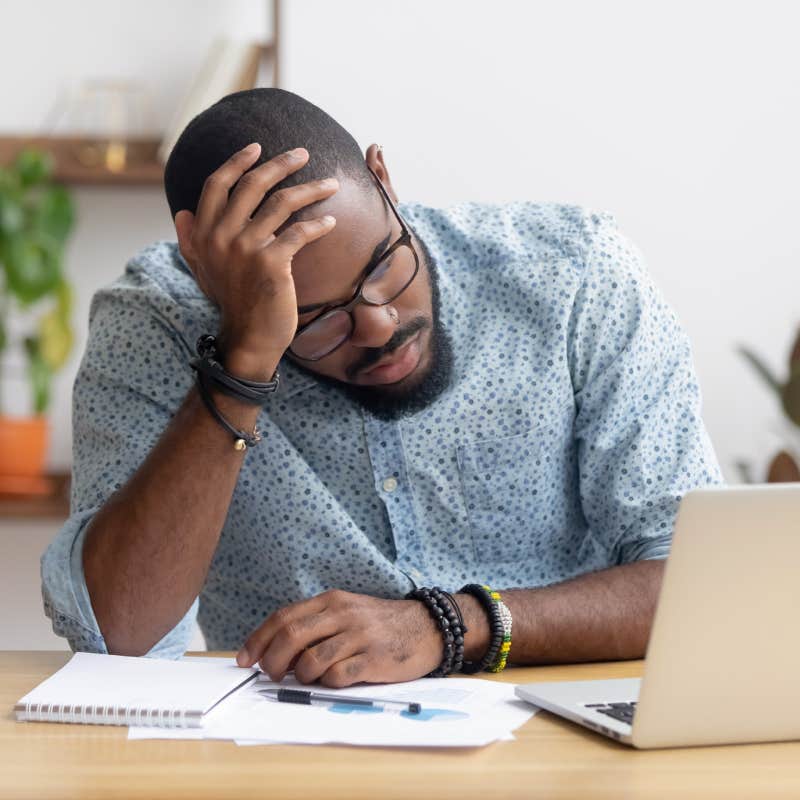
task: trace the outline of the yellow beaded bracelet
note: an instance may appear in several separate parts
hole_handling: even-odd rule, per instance
[[[500,593],[487,586],[483,586],[489,593],[496,605],[503,627],[503,640],[500,649],[494,662],[487,667],[487,671],[495,673],[501,672],[506,666],[511,646],[512,638],[512,625],[513,621],[511,613],[507,606],[502,600]]]

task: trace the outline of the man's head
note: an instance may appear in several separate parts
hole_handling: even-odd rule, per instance
[[[165,189],[173,219],[179,210],[196,211],[205,179],[237,151],[251,142],[260,142],[262,153],[251,169],[290,149],[303,146],[309,153],[309,162],[266,194],[264,200],[280,188],[336,176],[341,187],[332,197],[299,210],[288,222],[329,213],[336,218],[336,227],[324,237],[305,246],[293,259],[292,268],[298,307],[299,331],[330,312],[330,307],[349,304],[369,270],[374,277],[386,270],[405,270],[416,252],[420,271],[398,296],[380,306],[362,302],[348,306],[353,322],[350,338],[319,360],[299,359],[290,347],[289,356],[306,371],[338,387],[378,416],[392,418],[427,406],[448,385],[451,368],[451,347],[440,322],[436,267],[424,243],[411,231],[406,245],[395,249],[389,260],[380,257],[403,237],[404,225],[391,208],[396,199],[380,147],[372,144],[365,159],[353,137],[325,112],[292,93],[276,89],[255,89],[227,96],[192,120],[176,143],[165,168]],[[375,299],[365,288],[361,297]]]

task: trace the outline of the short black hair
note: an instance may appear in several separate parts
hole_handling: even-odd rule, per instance
[[[181,134],[171,152],[165,167],[164,188],[173,220],[179,210],[187,209],[195,214],[205,179],[235,153],[254,141],[261,144],[261,153],[255,167],[281,153],[302,146],[309,151],[309,161],[303,168],[291,175],[266,194],[264,199],[278,188],[329,177],[349,177],[366,187],[371,185],[371,178],[358,142],[339,123],[318,107],[296,94],[276,88],[256,88],[227,95],[191,120]]]

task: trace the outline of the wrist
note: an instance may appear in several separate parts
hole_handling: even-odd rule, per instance
[[[235,346],[229,347],[223,342],[220,348],[221,362],[227,372],[236,377],[248,380],[252,380],[265,382],[270,380],[277,369],[282,353],[264,350],[260,351],[254,351]]]

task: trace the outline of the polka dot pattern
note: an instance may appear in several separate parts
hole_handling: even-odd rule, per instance
[[[432,406],[400,421],[382,422],[287,362],[282,365],[282,384],[259,420],[265,441],[247,454],[203,592],[185,617],[149,654],[174,658],[185,651],[196,615],[211,649],[236,649],[262,620],[280,606],[335,587],[383,597],[400,597],[415,585],[439,585],[453,591],[465,582],[487,582],[500,588],[542,586],[608,566],[667,555],[678,502],[686,490],[722,479],[700,416],[700,393],[686,336],[647,275],[640,256],[607,215],[567,206],[522,203],[498,206],[469,203],[441,211],[410,203],[401,209],[439,264],[443,320],[455,344],[454,381]],[[86,524],[114,490],[123,485],[156,442],[193,382],[188,362],[198,335],[217,330],[217,315],[193,283],[174,242],[156,242],[131,259],[122,278],[96,295],[91,312],[90,339],[74,389],[74,473],[72,515],[42,558],[45,612],[74,649],[105,651],[89,600],[79,558]]]

